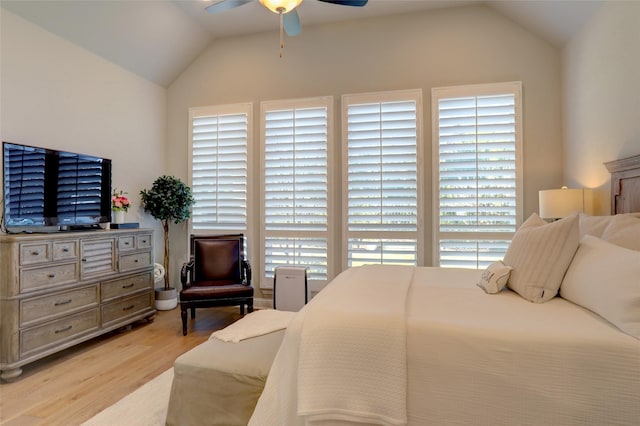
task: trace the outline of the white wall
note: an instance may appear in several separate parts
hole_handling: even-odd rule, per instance
[[[156,177],[165,172],[166,90],[131,73],[26,21],[1,8],[1,56],[0,133],[3,141],[70,151],[99,156],[112,159],[113,186],[128,192],[134,204],[125,217],[127,222],[140,222],[142,227],[156,227],[155,250],[156,259],[162,259],[162,238],[159,223],[140,209],[139,190],[149,188]]]
[[[431,165],[431,124],[430,91],[431,87],[521,80],[523,84],[524,128],[525,216],[537,210],[537,191],[542,188],[557,187],[562,181],[560,52],[556,49],[486,6],[473,6],[406,15],[371,19],[303,28],[301,36],[285,39],[284,58],[278,59],[278,32],[225,39],[214,42],[168,89],[168,128],[167,163],[169,172],[187,181],[188,129],[188,107],[254,101],[256,145],[259,132],[259,101],[329,95],[334,96],[337,112],[341,94],[401,89],[423,88],[424,111],[425,163]],[[177,264],[187,256],[184,226],[173,226],[172,250]],[[427,170],[425,190],[428,203],[426,211],[431,212],[431,175]],[[337,115],[335,140],[339,142],[340,122]],[[431,226],[428,222],[426,238],[430,240]],[[339,163],[339,149],[335,149],[335,162]],[[429,247],[425,259],[432,259]],[[257,229],[257,216],[252,224]]]
[[[624,1],[612,1],[604,4],[565,48],[563,52],[563,71],[565,134],[565,151],[564,158],[565,182],[571,186],[595,188],[595,214],[610,214],[610,177],[603,162],[640,154],[640,2]]]

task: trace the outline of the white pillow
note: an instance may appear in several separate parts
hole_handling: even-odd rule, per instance
[[[579,230],[580,238],[584,237],[584,235],[592,235],[600,238],[611,221],[614,216],[593,216],[583,213],[579,213]]]
[[[493,263],[486,268],[482,275],[480,281],[476,284],[486,292],[486,293],[491,294],[499,293],[504,287],[506,285],[512,268],[503,264],[503,262],[499,261]]]
[[[602,235],[602,239],[616,245],[630,249],[640,251],[640,218],[625,214],[626,215],[618,215],[614,216],[605,230]]]
[[[640,213],[630,213],[602,216],[593,216],[583,213],[579,213],[579,229],[580,239],[586,235],[592,235],[602,239],[606,229],[613,221],[628,220],[624,218],[640,218]]]
[[[562,283],[560,291],[561,297],[596,313],[626,333],[640,340],[640,252],[627,249],[607,242],[592,236],[587,235],[582,240],[579,247]]]
[[[556,296],[565,273],[578,246],[579,241],[578,230],[578,214],[550,223],[546,222],[534,213],[523,223],[514,236],[504,258],[504,263],[512,268],[507,286],[529,301],[536,303],[541,303],[550,300]]]

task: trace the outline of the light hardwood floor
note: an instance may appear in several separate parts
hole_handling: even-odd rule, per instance
[[[182,335],[179,309],[159,312],[153,322],[149,323],[144,321],[134,324],[130,330],[109,333],[49,357],[25,366],[22,375],[16,382],[0,384],[0,424],[8,426],[53,425],[79,425],[171,367],[175,358],[207,339],[213,331],[222,328],[240,318],[239,307],[196,310],[196,321],[189,320],[189,332],[187,336]]]

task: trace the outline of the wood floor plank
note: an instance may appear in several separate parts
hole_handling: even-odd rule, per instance
[[[158,314],[153,322],[140,321],[129,330],[110,333],[23,367],[23,373],[18,381],[10,383],[0,383],[0,422],[3,426],[60,425],[79,425],[170,368],[177,357],[206,340],[213,331],[224,327],[240,318],[239,308],[198,309],[196,320],[189,319],[189,334],[183,337],[179,310],[163,311]]]

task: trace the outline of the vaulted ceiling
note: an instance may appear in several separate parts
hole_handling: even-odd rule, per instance
[[[208,14],[205,7],[219,0],[50,0],[44,1],[0,0],[0,5],[5,9],[146,79],[166,87],[215,39],[278,30],[279,18],[262,6],[257,0],[221,14]],[[344,7],[312,0],[305,0],[298,8],[302,28],[324,23],[358,19],[474,4],[485,4],[560,48],[578,31],[605,0],[489,0],[370,0],[365,7]]]

